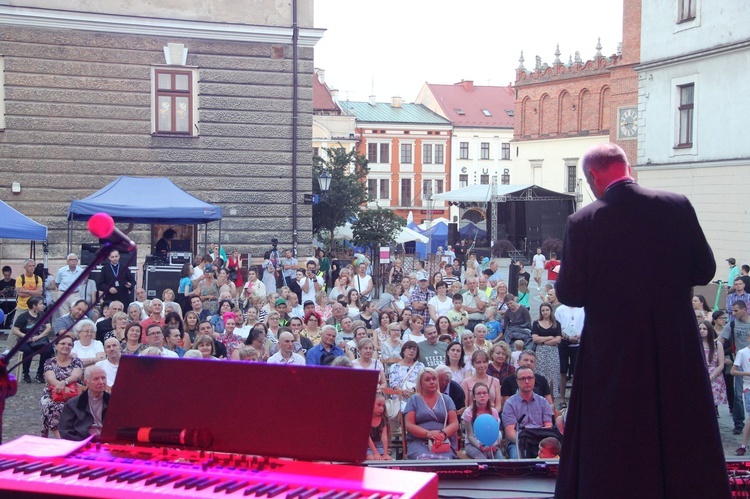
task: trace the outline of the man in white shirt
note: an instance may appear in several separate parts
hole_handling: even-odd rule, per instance
[[[308,301],[315,302],[315,296],[317,292],[324,288],[324,281],[321,277],[317,276],[316,268],[317,266],[315,260],[308,260],[305,267],[307,268],[305,276],[300,282],[300,287],[302,291],[301,296],[301,303]]]
[[[278,341],[279,351],[267,359],[267,364],[307,365],[306,364],[305,358],[294,352],[294,335],[287,331],[280,333]]]
[[[558,351],[561,371],[559,396],[561,403],[565,401],[567,381],[569,376],[572,376],[575,370],[576,361],[584,323],[585,316],[584,309],[579,307],[570,307],[561,303],[555,310],[555,318],[560,324],[562,335],[562,340],[558,346]]]
[[[121,356],[121,346],[119,341],[114,337],[109,337],[104,343],[106,359],[98,362],[95,365],[103,369],[106,374],[106,386],[111,389],[115,382]]]
[[[533,279],[537,284],[537,288],[541,288],[541,284],[544,274],[546,259],[542,252],[542,248],[537,248],[536,253],[533,258]]]
[[[162,328],[159,324],[153,323],[148,326],[146,333],[147,337],[146,343],[148,347],[153,347],[159,349],[162,357],[179,358],[178,354],[168,349],[164,348],[164,336]]]
[[[54,294],[55,302],[65,292],[82,273],[83,269],[78,264],[78,257],[73,252],[66,256],[67,265],[58,269],[55,278],[55,282],[58,293]],[[69,296],[56,312],[56,318],[68,313],[71,305],[80,298],[76,289],[75,292]]]

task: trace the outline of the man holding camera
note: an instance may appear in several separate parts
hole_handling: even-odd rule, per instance
[[[313,260],[307,260],[305,276],[300,282],[300,287],[302,291],[301,296],[301,303],[305,303],[307,301],[311,301],[315,304],[315,294],[323,288],[324,282],[323,278],[317,275],[317,263]]]

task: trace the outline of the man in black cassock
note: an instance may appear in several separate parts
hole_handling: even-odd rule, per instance
[[[583,172],[597,200],[568,218],[560,273],[555,287],[560,302],[573,307],[584,307],[586,315],[569,407],[556,490],[556,498],[722,498],[730,495],[721,441],[701,343],[691,303],[691,287],[705,284],[715,276],[716,263],[689,200],[682,195],[642,188],[633,180],[631,167],[623,150],[612,143],[593,147],[583,158]],[[611,286],[611,275],[617,275],[617,286]]]

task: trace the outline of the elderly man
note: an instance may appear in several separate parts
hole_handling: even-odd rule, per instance
[[[326,323],[335,327],[337,331],[341,331],[341,322],[347,315],[347,310],[345,306],[338,302],[334,302],[331,309],[333,315],[328,319]]]
[[[358,269],[358,274],[355,275],[350,285],[359,292],[360,300],[364,301],[365,299],[369,299],[369,295],[373,288],[373,281],[371,276],[366,273],[368,265],[364,262],[359,264]]]
[[[542,397],[534,392],[535,375],[531,367],[520,366],[516,373],[519,386],[518,392],[509,398],[503,406],[502,417],[505,438],[509,443],[508,448],[509,458],[518,459],[517,444],[517,431],[516,424],[523,415],[523,420],[520,424],[527,428],[548,428],[552,426],[554,413],[549,403]]]
[[[78,264],[78,258],[76,254],[71,253],[66,256],[67,265],[60,268],[57,272],[55,278],[55,282],[58,293],[55,294],[55,300],[58,300],[61,295],[66,292],[78,277],[83,273],[83,269]],[[57,312],[58,317],[68,313],[71,305],[81,297],[77,288],[60,306]]]
[[[478,281],[476,277],[471,277],[466,280],[467,291],[463,295],[463,309],[468,315],[468,324],[465,329],[473,331],[475,325],[484,321],[484,314],[488,300],[482,296],[478,289]]]
[[[330,325],[325,325],[321,330],[321,342],[316,346],[309,350],[306,355],[306,365],[330,365],[334,358],[340,356],[344,356],[344,351],[334,344],[336,337],[336,328]]]
[[[92,365],[87,368],[84,373],[84,379],[87,389],[79,395],[68,400],[63,407],[59,422],[59,430],[61,438],[69,440],[81,441],[92,435],[96,439],[101,433],[110,396],[105,390],[107,385],[107,374],[100,366]]]
[[[149,347],[154,347],[160,350],[162,357],[179,358],[178,354],[164,347],[164,335],[162,326],[155,323],[153,323],[146,328],[146,345]]]
[[[623,150],[615,144],[601,144],[588,151],[582,159],[582,170],[596,200],[568,217],[556,290],[560,301],[569,306],[585,308],[585,320],[565,429],[566,439],[562,451],[555,497],[731,497],[724,454],[701,342],[690,300],[692,287],[708,283],[716,273],[715,259],[690,201],[682,195],[643,188],[634,181],[631,167]],[[620,270],[616,286],[610,286],[613,263]],[[657,286],[648,286],[655,276],[670,277]],[[633,367],[637,366],[638,377],[644,383],[633,383]],[[685,436],[700,435],[700,446]],[[639,416],[631,417],[635,407]]]
[[[434,291],[428,289],[429,283],[429,278],[427,272],[423,271],[419,271],[417,274],[418,287],[411,293],[410,299],[413,311],[413,314],[421,316],[426,324],[430,321],[428,302],[436,295]]]
[[[441,392],[449,396],[454,403],[458,412],[465,407],[465,394],[460,384],[452,379],[452,371],[447,365],[441,364],[434,368],[438,374],[439,388]]]
[[[162,328],[165,324],[165,320],[162,315],[163,307],[163,303],[160,299],[156,298],[151,301],[148,311],[149,314],[147,318],[141,321],[141,325],[144,331],[145,332],[148,327],[153,324],[159,325]]]
[[[113,330],[112,317],[115,313],[124,311],[124,304],[116,299],[109,304],[107,317],[101,320],[96,323],[96,339],[103,342],[104,337],[106,333]]]
[[[436,368],[437,366],[445,364],[447,343],[438,341],[438,333],[435,325],[428,324],[424,329],[425,340],[419,344],[419,361],[427,367]]]
[[[104,342],[104,346],[106,358],[104,360],[98,361],[95,365],[103,369],[106,374],[106,381],[107,389],[111,390],[115,382],[121,356],[121,343],[114,337],[110,337]]]
[[[294,336],[291,332],[285,331],[281,333],[280,332],[278,344],[279,350],[275,354],[268,358],[267,363],[272,364],[301,365],[306,365],[305,358],[294,352]]]

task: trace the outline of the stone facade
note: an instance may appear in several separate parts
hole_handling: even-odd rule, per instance
[[[12,20],[0,29],[0,54],[4,58],[5,128],[0,134],[0,174],[4,180],[0,197],[26,215],[48,226],[51,257],[61,257],[66,251],[67,210],[72,200],[86,197],[121,175],[167,177],[192,195],[223,207],[222,243],[227,249],[258,254],[277,236],[280,247],[290,246],[293,238],[292,203],[293,61],[291,14],[277,11],[275,1],[233,2],[235,10],[245,2],[256,11],[255,19],[262,9],[273,15],[272,26],[233,25],[229,34],[225,23],[160,19],[160,31],[145,22],[143,32],[121,26],[123,17],[91,12],[65,12],[50,28],[26,23],[29,8],[2,7]],[[181,136],[153,133],[153,68],[179,68],[180,62],[165,60],[167,44],[182,44],[188,54],[183,67],[197,72],[195,132]],[[298,50],[297,189],[297,242],[301,252],[307,254],[311,244],[311,206],[303,204],[303,194],[311,192],[313,47],[321,32],[307,28],[302,34]],[[150,226],[136,225],[131,237],[139,244],[139,255],[149,254],[152,235]],[[74,249],[91,240],[82,223],[75,223],[72,240]],[[1,244],[0,258],[19,258],[27,249],[19,245]],[[301,26],[312,26],[312,0],[301,2]],[[209,226],[208,239],[214,242],[218,236],[218,223]],[[22,193],[10,195],[9,183],[21,182]],[[100,31],[93,27],[91,19],[104,21]],[[84,29],[64,29],[67,21],[72,27],[84,25]],[[118,13],[149,15],[142,10]],[[140,18],[124,18],[138,23]]]

